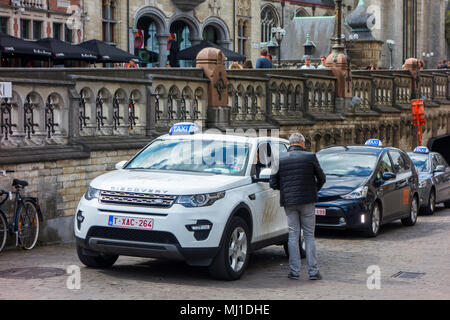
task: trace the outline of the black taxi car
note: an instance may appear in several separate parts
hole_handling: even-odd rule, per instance
[[[400,219],[405,226],[412,226],[416,224],[419,207],[418,180],[418,173],[410,158],[404,151],[390,147],[383,147],[381,141],[372,138],[363,146],[337,146],[324,149],[317,153],[318,160],[327,177],[327,182],[319,193],[319,198],[316,207],[316,227],[321,228],[352,229],[363,231],[366,236],[371,237],[377,236],[381,225]]]
[[[436,152],[431,152],[427,147],[419,146],[412,152],[408,154],[415,165],[419,175],[419,181],[420,211],[426,215],[432,215],[436,208],[436,204],[443,203],[446,208],[450,208],[450,168],[447,162],[443,156]]]

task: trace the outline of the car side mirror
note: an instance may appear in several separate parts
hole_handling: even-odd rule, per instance
[[[118,170],[123,169],[125,165],[128,161],[121,161],[119,162],[115,165],[115,169]]]
[[[385,172],[384,174],[383,172],[382,178],[384,181],[388,181],[396,178],[396,174],[389,172]]]
[[[445,172],[445,168],[446,169],[444,165],[438,165],[434,171],[435,172],[439,172],[437,173],[444,172]]]
[[[265,168],[261,170],[260,174],[252,179],[254,183],[261,182],[267,182],[267,184],[270,180],[270,178],[272,171],[270,168]]]

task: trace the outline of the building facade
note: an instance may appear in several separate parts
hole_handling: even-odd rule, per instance
[[[167,62],[168,48],[167,43],[175,35],[180,50],[205,40],[215,43],[245,55],[252,60],[257,60],[261,47],[271,40],[272,36],[270,31],[272,27],[282,26],[284,19],[291,19],[296,15],[333,15],[334,11],[332,0],[300,1],[282,1],[285,8],[285,15],[277,8],[281,7],[281,1],[250,0],[235,0],[231,1],[217,0],[203,0],[191,1],[192,5],[186,6],[186,1],[131,0],[127,1],[109,0],[93,0],[84,2],[84,10],[89,19],[85,25],[86,39],[96,38],[118,46],[122,49],[138,54],[143,49],[157,54],[158,58],[150,61],[148,66],[165,66]],[[103,30],[98,30],[101,25]]]
[[[83,30],[81,20],[82,4],[82,0],[0,0],[0,31],[26,40],[37,40],[48,37],[51,37],[73,43],[80,43],[83,38]]]
[[[255,62],[262,47],[274,42],[271,27],[283,27],[289,31],[283,40],[284,44],[289,43],[303,43],[302,37],[291,30],[305,30],[302,26],[303,19],[309,28],[313,18],[334,16],[334,0],[195,0],[191,1],[175,0],[0,0],[0,31],[25,39],[35,40],[46,37],[51,37],[75,43],[91,39],[99,39],[141,56],[145,61],[147,66],[165,66],[167,62],[168,42],[175,36],[180,50],[196,44],[203,40],[207,40],[228,48],[245,55]],[[436,67],[437,61],[447,59],[447,46],[445,40],[445,16],[448,0],[343,0],[344,10],[344,18],[362,2],[368,7],[368,11],[373,13],[372,30],[375,39],[385,42],[389,39],[394,40],[393,63],[395,67],[400,68],[404,60],[409,57],[423,58],[429,67]],[[281,52],[281,60],[302,60],[304,53],[300,50],[290,50],[286,49]],[[327,51],[330,34],[319,31],[312,40]],[[387,68],[390,64],[391,52],[384,44],[381,56],[381,65]],[[324,21],[332,23],[332,19],[316,19]],[[296,27],[289,29],[295,21]],[[329,52],[319,53],[325,55]]]

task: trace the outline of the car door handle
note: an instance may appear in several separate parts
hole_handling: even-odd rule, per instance
[[[396,183],[396,186],[399,188],[401,188],[407,185],[407,180],[405,179],[403,180],[402,180]]]

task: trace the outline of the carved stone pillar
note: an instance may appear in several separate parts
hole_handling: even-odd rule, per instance
[[[225,66],[225,56],[219,49],[211,48],[205,48],[197,55],[196,59],[197,63],[196,67],[203,69],[205,75],[210,81],[208,88],[208,98],[207,121],[214,126],[228,126],[230,119],[230,108],[228,105],[228,94],[227,90],[228,86],[227,72]]]
[[[168,56],[167,48],[167,44],[169,36],[168,34],[159,34],[161,35],[157,35],[157,37],[159,45],[159,55],[160,67],[165,67],[167,63],[167,54]]]

